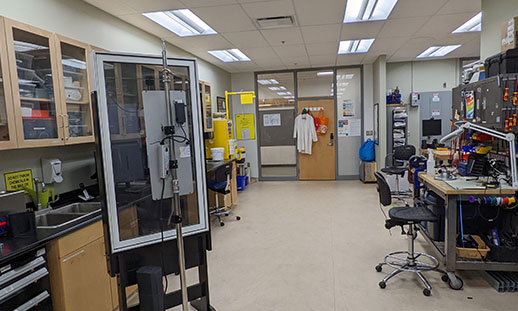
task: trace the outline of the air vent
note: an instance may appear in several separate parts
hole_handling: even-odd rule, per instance
[[[257,23],[261,29],[266,29],[285,27],[289,27],[294,25],[294,18],[291,16],[279,16],[275,17],[258,18]]]

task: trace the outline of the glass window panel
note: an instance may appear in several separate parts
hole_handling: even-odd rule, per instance
[[[86,49],[61,42],[62,65],[63,75],[63,80],[67,109],[68,137],[92,136],[91,108],[88,87],[88,79],[86,57]]]
[[[110,127],[113,168],[118,215],[119,231],[121,241],[174,229],[174,223],[169,223],[169,217],[171,213],[171,199],[153,200],[152,196],[149,161],[146,142],[147,136],[145,127],[143,99],[145,92],[154,90],[161,85],[157,79],[160,75],[161,66],[145,65],[128,63],[104,62],[104,74]],[[189,194],[180,196],[183,219],[183,225],[187,227],[200,223],[197,194],[195,156],[190,158],[192,166],[193,186],[194,191]],[[190,91],[189,71],[187,67],[174,67],[169,67],[175,76],[181,77],[181,85]],[[186,91],[187,122],[185,129],[188,137],[193,137],[191,98]]]
[[[333,76],[334,74],[333,69],[324,69],[326,70],[310,71],[297,72],[298,96],[299,98],[304,97],[333,97]]]
[[[293,177],[297,176],[297,164],[295,139],[293,137],[294,120],[296,115],[294,92],[294,75],[292,71],[287,73],[260,74],[257,78],[259,111],[258,120],[258,129],[260,133],[261,163],[261,173],[262,177]]]
[[[362,126],[362,109],[361,86],[361,68],[347,68],[345,69],[338,69],[336,73],[337,116],[338,122],[345,121],[349,122],[350,133],[358,134],[360,130],[360,136],[346,136],[338,134],[337,140],[338,156],[338,176],[353,176],[358,175],[359,167],[360,162],[358,152],[362,142],[361,128]],[[355,131],[351,128],[354,127]]]
[[[24,31],[19,29],[13,28],[14,48],[15,50],[19,91],[21,101],[23,125],[24,139],[47,139],[58,138],[58,134],[56,118],[56,108],[54,98],[54,93],[50,51],[48,38]]]
[[[8,124],[8,118],[7,114],[5,97],[4,88],[4,78],[2,74],[2,66],[5,65],[0,62],[0,141],[8,141],[10,140]]]

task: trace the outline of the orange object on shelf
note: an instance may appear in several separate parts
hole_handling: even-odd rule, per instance
[[[472,135],[473,139],[480,141],[489,141],[493,140],[493,137],[487,134],[477,132]]]
[[[49,118],[49,110],[32,110],[32,117],[35,118]]]

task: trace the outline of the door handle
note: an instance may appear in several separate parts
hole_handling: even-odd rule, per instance
[[[68,261],[84,253],[85,252],[84,248],[83,250],[81,250],[78,252],[62,260],[63,263]]]
[[[334,144],[334,133],[330,133],[330,141],[328,145],[331,146],[335,145]]]

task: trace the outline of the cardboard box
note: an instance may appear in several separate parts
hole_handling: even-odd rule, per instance
[[[376,182],[376,179],[374,174],[376,171],[376,162],[363,162],[362,160],[360,167],[360,180],[365,183]]]
[[[518,17],[514,17],[505,22],[502,27],[501,34],[501,52],[504,52],[510,49],[518,48]]]

